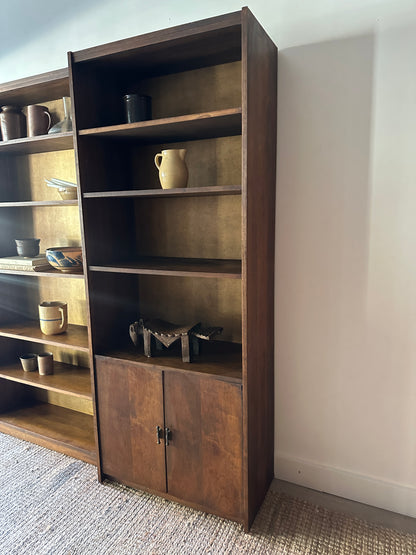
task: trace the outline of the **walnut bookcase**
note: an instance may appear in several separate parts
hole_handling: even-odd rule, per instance
[[[89,346],[87,326],[84,274],[64,274],[51,268],[49,272],[31,272],[12,270],[0,270],[0,431],[5,432],[96,464],[96,440],[94,431],[92,391],[89,368]],[[56,176],[74,181],[76,173],[72,132],[56,135],[17,139],[0,143],[0,256],[15,255],[14,238],[27,236],[41,237],[41,250],[60,243],[63,239],[81,243],[78,201],[61,201],[56,191],[45,187],[44,178]],[[63,115],[62,96],[69,95],[68,69],[64,69],[0,85],[0,105],[14,104],[21,106],[37,103],[46,104],[57,122]],[[70,324],[66,334],[53,336],[44,336],[39,329],[37,306],[40,301],[53,298],[68,301]],[[45,351],[53,351],[55,360],[55,374],[50,376],[23,372],[17,357],[20,353]]]
[[[249,528],[273,477],[274,364],[274,245],[277,49],[248,9],[244,7],[241,11],[80,51],[69,53],[69,77],[62,71],[0,86],[0,102],[23,104],[54,101],[70,90],[73,106],[74,135],[14,140],[0,145],[0,164],[4,169],[0,208],[7,216],[7,236],[0,239],[4,255],[23,222],[35,234],[37,218],[14,218],[14,213],[78,210],[71,204],[19,191],[27,185],[16,166],[32,167],[31,157],[53,152],[57,161],[74,146],[79,194],[80,234],[85,262],[85,275],[81,276],[0,274],[9,305],[0,322],[2,363],[0,405],[0,429],[91,461],[97,456],[99,479],[113,479],[237,521]],[[223,326],[223,334],[215,341],[203,342],[194,362],[185,364],[173,346],[149,359],[129,341],[128,328],[140,315],[182,323],[202,322],[206,326]],[[33,321],[33,303],[43,282],[85,285],[85,314],[76,315],[67,334],[46,342]],[[166,148],[186,148],[189,180],[187,189],[161,190],[153,160],[155,154]],[[23,375],[15,361],[22,343],[30,350],[41,342],[63,353],[58,371],[43,382],[37,377]],[[122,95],[136,91],[152,96],[152,120],[124,124]],[[79,287],[68,288],[68,303],[84,303]],[[62,404],[62,397],[83,401],[79,403]],[[62,429],[64,421],[80,432]],[[53,220],[63,226],[65,214]],[[45,389],[50,398],[39,404]]]

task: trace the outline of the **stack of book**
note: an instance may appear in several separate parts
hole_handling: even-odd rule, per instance
[[[51,266],[47,260],[45,254],[40,254],[37,256],[32,258],[19,256],[0,257],[0,270],[13,270],[17,271],[38,272],[52,270]]]

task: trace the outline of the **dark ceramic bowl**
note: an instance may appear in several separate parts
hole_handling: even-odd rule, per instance
[[[17,250],[18,255],[24,257],[28,257],[32,258],[37,256],[39,253],[39,247],[40,239],[32,238],[27,238],[23,239],[15,239]]]

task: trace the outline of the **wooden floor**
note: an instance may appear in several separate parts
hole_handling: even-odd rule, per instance
[[[416,519],[414,518],[353,501],[286,482],[278,479],[274,479],[271,486],[271,490],[284,492],[291,496],[296,497],[328,509],[333,511],[342,512],[361,519],[371,523],[413,534],[416,534]]]

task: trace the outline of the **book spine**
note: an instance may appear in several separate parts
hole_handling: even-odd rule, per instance
[[[45,266],[49,264],[48,259],[34,261],[30,260],[5,260],[0,259],[0,268],[12,265],[18,267],[28,267]]]
[[[36,272],[49,271],[47,270],[53,271],[53,269],[51,265],[47,264],[48,265],[32,266],[25,266],[10,264],[3,264],[1,265],[0,266],[0,271],[3,270],[8,270],[28,272]]]

